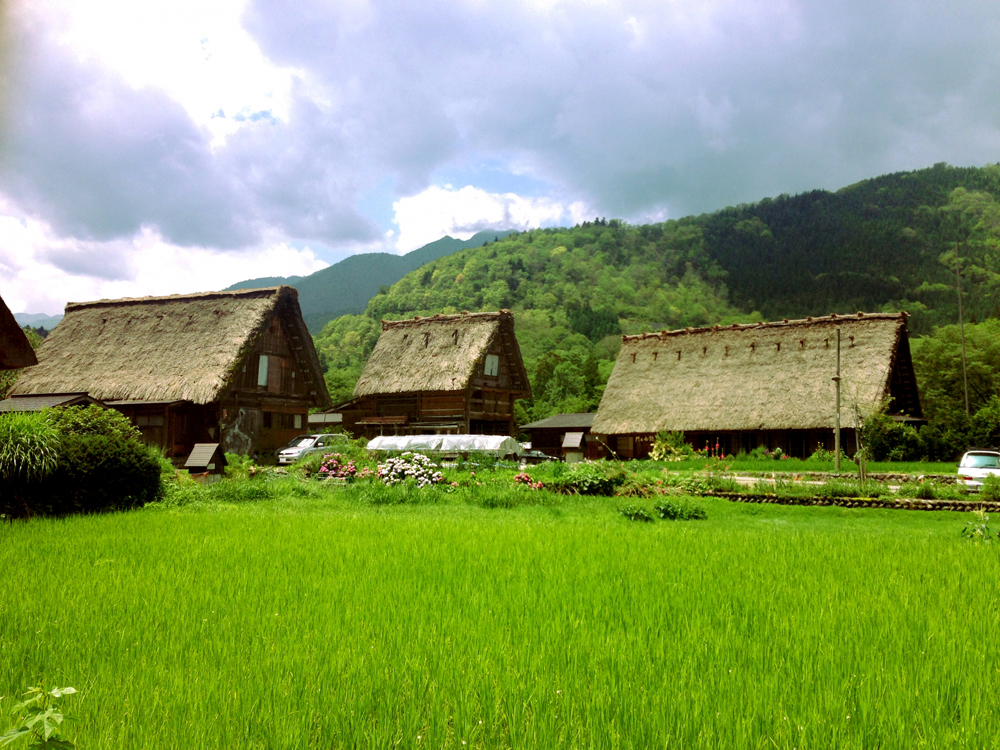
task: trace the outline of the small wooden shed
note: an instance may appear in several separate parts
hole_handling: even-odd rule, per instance
[[[184,464],[184,468],[193,476],[197,475],[210,483],[218,480],[223,476],[227,462],[224,451],[219,443],[197,443],[193,447],[187,459]]]

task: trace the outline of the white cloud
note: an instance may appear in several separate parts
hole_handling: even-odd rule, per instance
[[[307,76],[301,70],[274,65],[261,51],[255,40],[240,24],[248,0],[142,0],[76,0],[70,4],[53,0],[38,0],[30,11],[45,17],[47,24],[58,28],[57,39],[84,61],[95,61],[119,75],[134,88],[153,87],[161,90],[182,105],[195,123],[212,131],[214,146],[218,146],[243,123],[265,116],[284,120],[288,115],[294,81]]]
[[[327,266],[309,247],[299,249],[282,242],[265,243],[258,247],[231,251],[199,247],[181,247],[167,243],[156,231],[145,228],[131,238],[100,242],[57,237],[46,225],[32,219],[0,215],[0,294],[13,312],[60,314],[66,302],[135,296],[162,295],[217,290],[246,279],[268,276],[308,275]]]
[[[515,229],[519,230],[580,221],[585,209],[581,203],[566,204],[547,198],[524,197],[513,193],[493,193],[471,186],[455,190],[450,184],[442,187],[432,186],[417,194],[394,202],[395,223],[400,228],[395,248],[401,252],[408,252],[447,235],[460,239],[466,239],[485,229]]]

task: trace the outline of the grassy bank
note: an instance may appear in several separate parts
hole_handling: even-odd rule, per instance
[[[986,747],[1000,743],[1000,718],[993,695],[1000,689],[1000,661],[993,639],[1000,609],[994,583],[1000,571],[996,549],[960,540],[961,515],[741,505],[704,498],[708,521],[634,524],[617,516],[615,499],[532,494],[534,504],[492,509],[468,503],[482,488],[422,491],[405,504],[385,504],[368,485],[336,490],[311,484],[255,504],[197,503],[178,509],[153,508],[124,514],[7,524],[0,527],[0,560],[9,582],[0,593],[0,703],[42,678],[81,689],[68,704],[77,721],[70,733],[83,748],[528,747]]]

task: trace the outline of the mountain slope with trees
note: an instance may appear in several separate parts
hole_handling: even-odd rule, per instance
[[[937,164],[929,169],[883,176],[833,192],[821,191],[777,198],[659,224],[631,226],[617,220],[588,222],[576,227],[533,230],[434,260],[372,297],[363,313],[333,319],[315,338],[335,401],[347,400],[380,331],[380,319],[511,307],[535,396],[518,415],[524,421],[559,412],[595,409],[619,347],[620,334],[709,324],[866,311],[909,310],[911,332],[918,336],[957,321],[956,266],[960,267],[967,321],[1000,317],[1000,202],[1000,165],[961,169]]]
[[[384,286],[393,284],[406,274],[435,259],[467,248],[480,246],[489,241],[506,236],[509,232],[482,231],[465,241],[446,236],[404,255],[385,253],[368,253],[353,255],[339,262],[305,277],[268,277],[249,280],[232,285],[227,290],[248,289],[288,284],[297,289],[304,319],[311,332],[319,332],[327,322],[342,315],[353,314],[363,311],[368,301]]]

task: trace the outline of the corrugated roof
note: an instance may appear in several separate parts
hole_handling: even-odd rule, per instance
[[[94,404],[105,406],[99,401],[92,398],[86,393],[61,393],[57,394],[31,395],[27,396],[16,396],[0,401],[0,412],[31,412],[53,407]]]
[[[570,414],[559,414],[534,422],[521,426],[520,430],[545,429],[587,429],[591,427],[595,416],[595,413],[574,413]]]
[[[591,429],[598,434],[645,434],[669,431],[792,429],[832,428],[835,421],[836,334],[841,329],[842,426],[854,425],[854,405],[866,411],[886,397],[897,351],[910,349],[899,346],[906,335],[906,314],[859,314],[855,316],[833,316],[814,319],[682,330],[623,337],[623,344]]]
[[[185,468],[205,468],[214,463],[216,470],[224,467],[227,463],[218,443],[198,443],[193,446],[192,450],[185,463]]]

